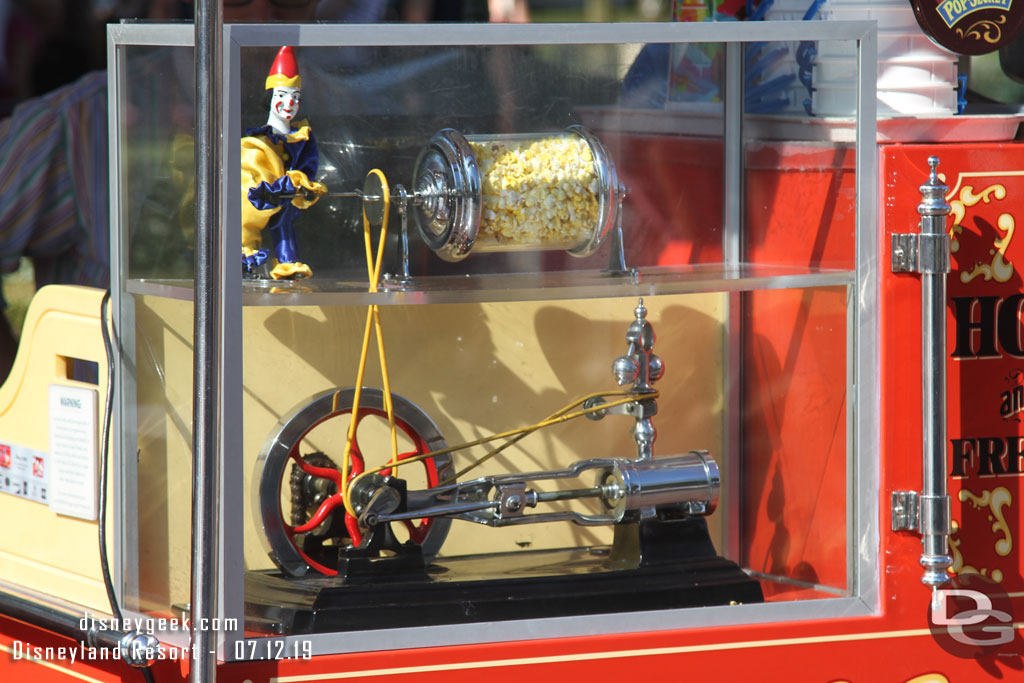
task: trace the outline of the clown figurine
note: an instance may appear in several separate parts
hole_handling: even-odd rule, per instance
[[[258,277],[258,268],[269,262],[272,279],[300,279],[312,275],[311,268],[298,260],[294,223],[301,210],[311,207],[327,189],[323,184],[313,180],[318,170],[318,153],[313,133],[308,125],[292,125],[301,101],[301,82],[292,48],[281,47],[266,79],[269,114],[266,125],[246,130],[241,143],[242,183],[242,254],[243,276]],[[273,239],[273,259],[267,249],[262,247],[262,232],[268,227]]]

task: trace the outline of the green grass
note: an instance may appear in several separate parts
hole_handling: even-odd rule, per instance
[[[20,336],[29,304],[35,292],[34,273],[30,259],[22,258],[18,270],[13,273],[3,276],[3,295],[7,302],[7,306],[4,312],[16,337]]]

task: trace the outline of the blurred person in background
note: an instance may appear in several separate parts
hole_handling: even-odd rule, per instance
[[[103,67],[105,54],[102,36],[90,2],[78,0],[0,0],[0,116],[8,116],[17,102],[29,97],[41,95],[74,80],[91,70]]]
[[[15,68],[10,41],[5,47],[7,71],[19,95],[46,92],[18,103],[0,124],[0,188],[5,199],[0,205],[0,271],[8,274],[17,270],[23,257],[32,261],[36,289],[48,284],[74,284],[105,288],[109,286],[109,212],[107,98],[107,73],[94,70],[82,76],[81,72],[97,65],[88,57],[90,46],[104,46],[104,23],[123,19],[190,20],[193,8],[190,0],[14,0],[5,28],[8,37],[22,16],[31,17],[37,29],[26,45],[49,45],[27,69],[21,61]],[[382,18],[385,0],[224,0],[224,22],[337,20],[372,21]],[[17,350],[17,339],[5,314],[0,317],[0,382],[8,376]],[[54,76],[79,78],[48,91]],[[8,4],[0,0],[0,21]],[[0,308],[8,308],[0,288]]]
[[[489,21],[493,23],[528,23],[530,20],[530,14],[528,5],[526,0],[488,0]]]

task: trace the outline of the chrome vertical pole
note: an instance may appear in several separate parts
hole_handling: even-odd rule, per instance
[[[723,258],[728,267],[735,268],[742,260],[743,165],[743,146],[742,133],[744,96],[743,77],[744,43],[730,42],[725,45],[726,53],[724,119],[724,143],[723,182],[725,190],[723,200]]]
[[[216,634],[206,627],[217,614],[218,524],[220,478],[219,413],[223,391],[220,380],[219,348],[222,330],[217,284],[221,281],[220,236],[222,205],[220,176],[221,162],[220,126],[222,107],[222,13],[220,0],[197,0],[195,27],[195,80],[196,90],[195,189],[196,207],[194,301],[194,370],[191,583],[191,661],[190,682],[211,683],[216,680]]]
[[[946,444],[946,275],[949,270],[949,239],[946,225],[950,207],[944,200],[948,187],[939,180],[937,173],[939,158],[932,156],[927,160],[931,170],[928,181],[920,187],[922,200],[917,209],[920,216],[920,254],[933,254],[934,262],[929,264],[926,258],[921,258],[922,298],[922,357],[923,477],[920,504],[920,527],[923,549],[920,561],[925,570],[921,582],[934,587],[947,581],[947,571],[952,562],[948,547],[948,537],[951,531],[950,502],[947,492]]]
[[[723,497],[723,509],[732,510],[726,518],[724,533],[725,555],[734,560],[740,560],[740,520],[742,512],[741,478],[741,454],[743,433],[741,415],[743,400],[742,353],[743,338],[742,319],[744,293],[732,292],[725,295],[725,311],[723,373],[723,382],[726,394],[725,412],[723,424],[723,463],[727,482]],[[723,140],[723,256],[726,268],[737,273],[744,259],[742,230],[743,222],[744,169],[743,118],[744,92],[743,79],[744,43],[730,42],[725,45],[724,121]]]

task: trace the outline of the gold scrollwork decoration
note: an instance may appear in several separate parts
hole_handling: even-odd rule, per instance
[[[997,218],[997,227],[1003,234],[993,241],[992,258],[991,263],[978,262],[971,268],[961,273],[960,278],[963,283],[967,283],[980,276],[986,281],[1006,282],[1012,277],[1014,270],[1013,263],[1005,260],[1005,255],[1014,234],[1015,220],[1011,214],[1005,212]],[[966,217],[967,209],[980,203],[991,203],[992,199],[1001,200],[1006,197],[1006,187],[1001,184],[993,184],[976,193],[974,186],[964,185],[957,198],[950,202],[953,225],[950,230],[951,244],[951,251],[955,253],[959,251],[961,237],[963,233],[963,222]]]
[[[992,522],[991,531],[996,534],[1001,534],[1001,538],[996,541],[995,546],[996,553],[1002,557],[1008,556],[1013,546],[1012,536],[1004,514],[1004,509],[1012,504],[1012,495],[1007,488],[1000,486],[990,491],[985,489],[979,497],[966,489],[959,491],[959,499],[963,502],[969,502],[977,509],[988,507],[990,513],[988,519]]]
[[[989,508],[988,520],[992,522],[991,531],[999,536],[995,542],[994,547],[997,555],[1004,557],[1009,556],[1013,546],[1012,536],[1003,510],[1012,504],[1012,494],[1004,487],[998,487],[990,491],[984,489],[979,496],[967,490],[961,490],[958,496],[961,502],[968,502],[976,509]],[[963,539],[956,538],[960,530],[960,524],[953,519],[950,547],[953,557],[953,561],[950,571],[957,575],[973,573],[985,576],[997,583],[1001,583],[1004,577],[1003,572],[997,568],[979,568],[966,564],[960,548]]]
[[[963,556],[960,550],[961,539],[956,538],[959,528],[958,520],[952,520],[952,531],[949,544],[953,559],[949,572],[954,575],[971,574],[978,574],[987,577],[997,583],[1001,583],[1004,575],[1000,569],[993,569],[990,573],[988,568],[978,568],[974,566],[965,564]]]
[[[971,38],[977,40],[982,40],[987,43],[992,44],[998,43],[1002,36],[1001,25],[1006,23],[1006,16],[1002,15],[993,20],[987,19],[979,20],[964,30],[957,28],[955,33],[962,39]]]
[[[962,187],[957,197],[950,200],[950,213],[953,217],[953,232],[958,233],[962,231],[962,224],[966,216],[966,209],[974,206],[981,202],[990,203],[992,199],[1001,200],[1006,197],[1006,189],[1004,185],[994,184],[975,194],[973,185],[966,185]]]
[[[980,203],[978,202],[990,203],[991,199],[1001,200],[1006,197],[1006,190],[1004,185],[996,184],[988,187],[977,194],[974,193],[974,187],[969,185],[965,185],[960,192],[960,199],[965,206],[970,207]]]

